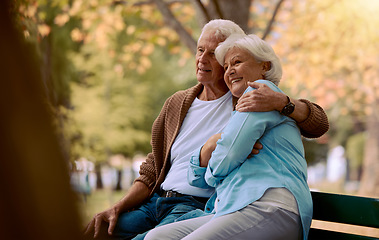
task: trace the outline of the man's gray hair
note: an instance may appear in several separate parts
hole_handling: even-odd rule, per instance
[[[220,19],[214,19],[205,24],[203,28],[200,36],[199,39],[200,40],[204,32],[209,32],[214,31],[214,34],[217,39],[223,40],[229,37],[230,35],[235,34],[244,34],[244,32],[241,27],[232,21],[228,20]]]
[[[270,81],[277,85],[278,85],[281,79],[282,75],[282,67],[279,59],[275,53],[273,49],[268,43],[257,36],[253,34],[248,35],[244,34],[232,34],[223,42],[216,48],[215,53],[216,58],[220,65],[224,65],[225,56],[229,49],[236,47],[247,50],[253,56],[256,61],[261,62],[270,62],[270,70],[265,73],[265,79]]]

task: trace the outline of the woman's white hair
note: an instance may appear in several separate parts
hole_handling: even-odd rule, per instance
[[[235,34],[244,34],[244,31],[241,29],[242,28],[232,21],[223,19],[214,19],[205,24],[203,28],[200,36],[199,39],[200,40],[204,33],[207,32],[214,32],[214,36],[218,39],[223,40],[229,37],[230,35]]]
[[[244,34],[232,34],[223,42],[219,44],[215,51],[215,55],[218,62],[223,66],[224,64],[225,56],[229,49],[236,47],[247,50],[253,56],[256,61],[261,62],[270,62],[270,70],[266,72],[264,76],[266,80],[272,81],[275,85],[278,85],[281,79],[282,75],[282,69],[280,61],[273,49],[268,43],[257,36],[253,34],[248,35]]]

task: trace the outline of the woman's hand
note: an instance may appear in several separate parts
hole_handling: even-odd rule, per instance
[[[221,134],[223,133],[219,133],[212,136],[211,136],[203,146],[200,153],[200,166],[203,167],[207,167],[209,161],[211,157],[212,152],[214,151],[217,145],[217,141],[221,138]],[[253,147],[252,151],[249,155],[248,158],[252,157],[254,155],[258,154],[259,152],[263,147],[263,145],[258,142],[256,142]]]
[[[211,157],[212,152],[214,151],[217,145],[217,141],[221,138],[221,132],[210,137],[207,141],[203,146],[200,153],[200,166],[203,167],[207,167],[209,160]]]
[[[254,155],[258,154],[259,152],[263,147],[263,145],[257,141],[254,145],[252,151],[248,156],[248,158],[250,158]]]

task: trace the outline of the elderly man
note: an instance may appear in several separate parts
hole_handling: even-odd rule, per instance
[[[233,98],[223,79],[224,69],[218,63],[214,55],[215,47],[233,33],[243,33],[242,29],[234,23],[228,20],[213,20],[204,26],[198,41],[196,57],[196,76],[199,83],[193,87],[176,93],[167,99],[152,128],[152,152],[147,155],[147,160],[140,166],[140,175],[124,197],[110,208],[96,215],[88,225],[86,231],[87,236],[103,238],[109,236],[121,239],[143,239],[147,231],[155,227],[173,222],[179,217],[188,212],[195,209],[203,209],[208,197],[212,194],[211,190],[200,189],[189,185],[187,179],[187,173],[190,157],[194,150],[203,145],[209,137],[216,133],[220,133],[227,123],[237,99]],[[321,107],[306,100],[294,100],[281,93],[276,92],[258,83],[253,83],[256,90],[241,98],[235,108],[240,111],[265,111],[278,110],[283,114],[291,117],[297,122],[304,137],[318,137],[324,134],[329,128],[327,117]],[[259,150],[260,146],[255,146],[255,155]]]

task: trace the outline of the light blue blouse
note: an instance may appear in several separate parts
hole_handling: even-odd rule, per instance
[[[307,166],[300,132],[294,120],[280,114],[277,110],[268,112],[234,112],[219,141],[215,150],[212,155],[207,168],[200,167],[199,158],[201,148],[196,150],[190,161],[190,167],[188,173],[188,180],[191,185],[203,188],[215,187],[215,193],[207,203],[205,212],[213,212],[215,198],[219,198],[217,211],[215,217],[227,214],[241,209],[262,197],[267,189],[284,187],[293,194],[297,202],[303,228],[304,239],[307,239],[312,217],[313,206],[309,188],[307,184]],[[257,140],[263,145],[263,149],[251,158],[247,158]],[[276,92],[282,91],[270,81],[257,80],[267,85]],[[255,90],[249,86],[245,92]]]

